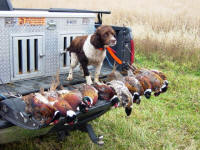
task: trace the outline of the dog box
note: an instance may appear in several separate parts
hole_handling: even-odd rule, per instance
[[[17,10],[11,11],[0,11],[0,42],[0,76],[4,83],[6,83],[19,80],[32,78],[42,76],[50,76],[54,74],[59,70],[66,73],[68,69],[70,61],[69,53],[64,51],[64,50],[76,36],[90,34],[95,31],[95,21],[96,15],[93,13],[86,13],[54,12],[47,11]]]

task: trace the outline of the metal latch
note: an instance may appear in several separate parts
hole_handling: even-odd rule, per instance
[[[64,55],[62,54],[66,53],[68,52],[62,49],[60,51],[60,55]]]
[[[47,22],[47,29],[50,30],[55,30],[56,28],[56,21],[52,20],[51,20]]]
[[[42,53],[38,56],[43,57],[46,55]]]

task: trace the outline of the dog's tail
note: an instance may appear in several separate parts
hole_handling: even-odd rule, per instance
[[[77,51],[77,49],[70,45],[70,46],[64,49],[65,52],[69,51],[67,52],[72,52],[76,53]]]

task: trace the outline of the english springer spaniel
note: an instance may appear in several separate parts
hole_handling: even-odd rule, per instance
[[[81,68],[82,66],[83,71],[86,81],[87,84],[91,85],[93,82],[92,82],[90,74],[88,70],[88,65],[92,65],[96,67],[94,80],[97,84],[99,81],[99,77],[101,69],[104,59],[106,55],[106,49],[105,51],[106,46],[112,46],[116,45],[115,31],[109,26],[103,25],[99,27],[98,27],[95,33],[90,35],[84,36],[79,36],[75,38],[67,49],[67,51],[69,51],[71,55],[70,67],[69,74],[67,78],[67,80],[72,80],[73,78],[73,69],[77,66],[79,61]]]

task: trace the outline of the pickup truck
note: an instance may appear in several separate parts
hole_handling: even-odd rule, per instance
[[[65,124],[65,118],[62,118],[60,122],[55,125],[43,126],[35,120],[30,117],[24,116],[25,103],[19,98],[19,95],[27,95],[31,93],[38,92],[42,86],[47,91],[51,86],[52,78],[59,69],[60,73],[59,75],[61,84],[68,89],[72,89],[85,82],[83,76],[79,74],[79,69],[76,69],[73,81],[66,81],[66,75],[69,70],[70,57],[68,52],[63,50],[68,47],[73,38],[80,35],[85,35],[94,33],[96,28],[103,24],[103,15],[112,13],[109,11],[100,11],[84,10],[57,8],[43,9],[13,8],[10,0],[1,0],[0,3],[0,83],[0,144],[16,141],[29,137],[33,137],[43,135],[52,132],[58,132],[58,138],[64,138],[68,132],[75,130],[80,130],[88,133],[92,141],[97,144],[102,144],[102,136],[98,137],[94,132],[92,127],[88,122],[93,120],[102,115],[111,109],[111,102],[99,100],[97,104],[91,108],[87,113],[83,113],[77,112],[78,122],[71,126]],[[134,60],[134,44],[131,29],[127,27],[112,26],[116,33],[117,44],[112,48],[116,51],[116,55],[124,62],[132,64]],[[101,71],[101,75],[100,79],[104,80],[111,71],[114,63],[112,57],[107,54]],[[121,70],[124,65],[121,65],[116,69]],[[93,72],[93,67],[89,69]]]

